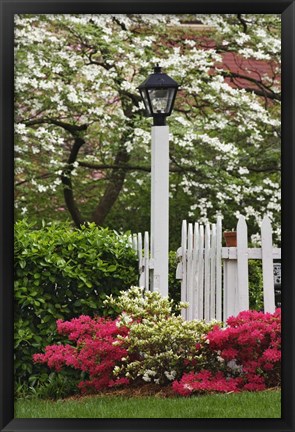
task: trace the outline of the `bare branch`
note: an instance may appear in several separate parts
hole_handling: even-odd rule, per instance
[[[53,124],[61,127],[69,132],[74,136],[76,136],[77,132],[86,131],[89,125],[87,124],[80,125],[76,125],[69,123],[64,122],[53,118],[49,118],[45,117],[46,118],[41,118],[33,120],[23,121],[23,123],[27,126],[31,126],[41,124]]]
[[[269,87],[264,84],[260,81],[252,77],[238,73],[225,71],[221,71],[220,73],[225,77],[230,78],[243,79],[258,85],[256,86],[260,88],[244,87],[243,85],[243,89],[248,92],[253,92],[258,95],[266,97],[270,99],[281,101],[281,95],[276,93]]]

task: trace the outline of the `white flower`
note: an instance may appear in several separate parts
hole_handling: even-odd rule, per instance
[[[119,366],[115,366],[113,370],[114,375],[115,374],[118,374],[120,371],[120,367]]]
[[[236,360],[234,359],[227,362],[227,366],[233,370],[234,371],[242,372],[243,369],[242,366],[240,366],[236,364]]]
[[[184,389],[190,390],[194,390],[193,389],[189,384],[184,384]]]
[[[173,381],[175,379],[176,375],[176,370],[175,372],[174,370],[170,372],[166,371],[164,373],[167,378],[171,381]]]
[[[32,146],[32,153],[35,154],[40,153],[40,149],[34,146]]]
[[[245,167],[239,167],[238,173],[241,175],[246,174],[250,173],[249,172],[249,170]]]
[[[132,319],[127,313],[123,312],[122,312],[120,319],[120,323],[121,323],[118,327],[121,325],[128,325],[131,321],[132,323]]]
[[[26,126],[25,124],[21,123],[15,125],[15,132],[21,135],[25,134],[27,133]]]
[[[43,185],[38,184],[37,187],[38,191],[41,192],[46,192],[47,191],[47,187]]]
[[[151,379],[148,375],[144,374],[142,378],[143,380],[147,382],[151,382]]]

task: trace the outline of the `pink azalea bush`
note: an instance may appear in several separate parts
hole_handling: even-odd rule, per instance
[[[252,311],[246,311],[239,313],[237,317],[230,317],[227,321],[227,327],[223,328],[216,326],[204,337],[203,344],[197,346],[199,353],[207,352],[208,364],[201,370],[197,370],[195,372],[185,373],[179,381],[174,381],[172,385],[175,393],[186,396],[193,393],[212,392],[220,392],[257,391],[280,385],[281,359],[281,309],[277,309],[274,314]],[[198,362],[194,363],[198,369]]]
[[[98,317],[94,318],[82,315],[69,321],[57,320],[57,330],[59,334],[66,335],[75,346],[69,344],[61,345],[52,345],[45,347],[45,354],[35,354],[33,357],[34,362],[47,364],[51,368],[60,371],[65,367],[70,367],[83,372],[90,378],[80,382],[79,387],[82,392],[93,391],[97,391],[107,387],[126,384],[130,381],[126,378],[115,379],[113,375],[113,369],[128,352],[123,348],[117,339],[117,335],[126,336],[129,330],[125,325],[120,325],[119,320],[112,320]]]

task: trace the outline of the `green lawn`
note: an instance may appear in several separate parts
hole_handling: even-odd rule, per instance
[[[15,402],[15,418],[22,418],[281,418],[281,394],[279,390],[262,392],[234,394],[222,394],[185,398],[178,397],[174,398],[144,397],[130,398],[119,396],[96,396],[77,399],[55,401],[34,399],[21,399]]]

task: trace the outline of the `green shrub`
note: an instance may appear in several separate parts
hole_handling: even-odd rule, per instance
[[[250,310],[256,310],[258,311],[263,310],[263,287],[262,264],[262,260],[249,260],[249,296]]]
[[[18,221],[15,226],[15,259],[14,263],[15,281],[15,377],[22,381],[48,371],[32,364],[32,354],[38,352],[42,347],[57,341],[56,331],[56,319],[69,319],[83,314],[88,315],[109,315],[112,311],[102,304],[107,294],[117,295],[121,291],[137,283],[138,277],[136,254],[130,246],[126,235],[120,235],[108,229],[99,228],[92,224],[84,226],[80,230],[72,228],[70,224],[53,223],[40,229],[34,229],[33,225],[25,221]]]
[[[77,386],[80,378],[76,378],[72,372],[63,371],[63,373],[59,374],[55,372],[51,372],[46,383],[37,386],[35,390],[36,397],[43,399],[62,399],[80,393]]]
[[[62,374],[54,372],[44,374],[43,380],[41,377],[30,377],[29,382],[18,382],[15,386],[15,399],[50,399],[54,400],[61,399],[80,393],[77,386],[81,378],[81,374],[78,374],[77,371],[71,371],[63,370]]]
[[[175,304],[179,303],[181,299],[181,280],[177,279],[176,278],[176,271],[178,262],[177,260],[177,256],[176,252],[170,250],[169,255],[169,273],[168,278],[169,294],[169,298],[174,300],[174,304]]]

